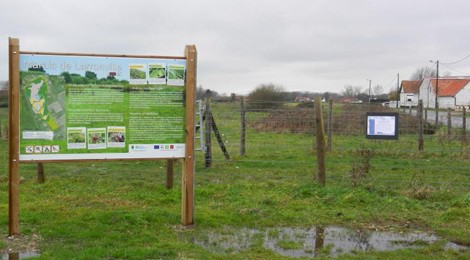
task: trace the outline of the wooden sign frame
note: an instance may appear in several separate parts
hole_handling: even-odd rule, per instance
[[[186,90],[185,103],[185,154],[183,159],[182,176],[182,198],[181,223],[186,226],[194,224],[194,155],[195,151],[194,140],[194,131],[195,127],[194,118],[195,93],[197,73],[197,51],[195,45],[186,45],[184,52],[184,56],[179,57],[167,56],[120,55],[115,55],[64,53],[48,53],[20,51],[19,38],[9,38],[9,157],[8,161],[9,175],[9,235],[19,235],[19,163],[39,163],[46,162],[40,160],[24,161],[20,161],[20,129],[19,125],[20,119],[19,111],[20,103],[20,67],[19,60],[20,54],[54,55],[75,56],[91,56],[125,58],[145,58],[168,59],[186,59],[186,69],[185,86]],[[78,161],[111,161],[134,160],[144,160],[144,159],[122,158],[117,159],[97,159],[75,160],[57,160],[57,162]],[[174,158],[144,158],[147,160],[160,160],[164,159],[173,162]],[[54,160],[47,160],[47,162],[54,162]]]

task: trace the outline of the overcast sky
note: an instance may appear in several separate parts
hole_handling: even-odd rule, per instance
[[[198,85],[222,93],[233,93],[246,94],[262,83],[272,83],[281,85],[288,91],[339,92],[347,85],[361,86],[368,89],[368,79],[372,79],[372,87],[380,83],[386,92],[396,85],[398,72],[401,79],[408,79],[416,68],[424,66],[435,66],[428,61],[440,59],[443,64],[440,69],[453,75],[470,75],[470,58],[456,64],[444,65],[460,60],[470,54],[470,1],[460,0],[437,1],[433,0],[273,0],[258,1],[254,0],[179,0],[163,1],[83,0],[77,1],[55,0],[0,0],[0,80],[8,80],[8,37],[20,38],[20,50],[31,51],[119,54],[182,55],[186,44],[195,44],[198,51]]]

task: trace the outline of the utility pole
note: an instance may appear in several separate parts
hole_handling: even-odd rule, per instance
[[[371,79],[369,79],[369,103],[368,101],[369,105],[371,101]]]
[[[439,86],[439,60],[437,60],[436,63],[437,68],[436,81],[435,99],[435,117],[436,127],[438,127],[438,121],[439,117],[438,113],[439,113],[438,95],[439,91],[438,92]]]
[[[398,72],[397,74],[397,85],[396,100],[396,106],[397,110],[399,106],[398,104],[400,99],[399,83],[399,79],[400,77]]]

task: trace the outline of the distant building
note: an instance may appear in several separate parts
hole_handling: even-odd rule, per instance
[[[347,97],[343,97],[338,100],[341,103],[350,103],[354,104],[363,103],[363,101],[356,98]]]
[[[400,89],[401,89],[400,95],[399,106],[402,107],[415,107],[418,105],[419,97],[419,92],[422,81],[418,80],[403,80],[401,83]]]
[[[423,100],[423,107],[435,108],[436,86],[438,85],[438,101],[439,108],[448,108],[455,109],[459,106],[465,106],[470,105],[470,77],[444,77],[439,79],[437,84],[436,78],[427,78],[423,80],[419,88],[419,99]]]
[[[300,96],[298,96],[295,98],[295,102],[309,102],[312,100],[308,97]]]

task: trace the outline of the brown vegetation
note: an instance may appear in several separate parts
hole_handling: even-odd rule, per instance
[[[313,109],[301,108],[292,108],[288,109],[280,109],[270,110],[267,116],[250,121],[249,125],[259,131],[276,132],[305,133],[313,133],[315,130],[315,117]],[[393,112],[390,108],[378,105],[356,104],[345,104],[341,112],[333,113],[332,120],[332,124],[333,133],[338,134],[364,134],[366,125],[365,116],[367,112]],[[400,114],[399,121],[399,133],[418,133],[418,120],[416,116],[405,114]],[[323,114],[325,122],[325,128],[327,125],[327,115],[328,111],[323,110]],[[427,124],[424,129],[431,129],[431,125]]]

